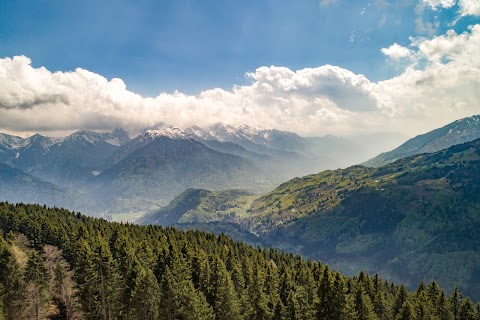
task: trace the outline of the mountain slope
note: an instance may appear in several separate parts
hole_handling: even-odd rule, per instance
[[[480,281],[480,235],[477,231],[480,224],[480,139],[431,154],[414,155],[379,168],[359,166],[320,173],[290,180],[269,193],[255,198],[248,210],[238,205],[228,211],[244,210],[245,214],[236,216],[238,224],[259,236],[260,240],[280,248],[300,253],[305,256],[322,259],[344,272],[355,273],[362,269],[380,274],[410,284],[435,279],[442,285],[452,290],[456,284],[469,295],[480,298],[480,290],[477,285]],[[205,199],[198,199],[187,209],[179,212],[193,212],[207,216],[214,214],[218,209],[213,205],[210,212],[204,213],[210,195],[204,194]],[[236,199],[233,195],[227,202],[234,204]],[[175,203],[174,208],[182,208],[182,203]],[[458,269],[459,261],[463,267]]]
[[[480,115],[474,116],[458,120],[445,126],[422,135],[417,136],[409,140],[397,148],[391,151],[383,153],[365,162],[364,165],[374,167],[378,167],[394,161],[403,158],[416,154],[436,152],[454,145],[474,140],[480,138]]]
[[[0,201],[7,201],[13,203],[34,203],[43,205],[68,207],[74,210],[82,210],[89,213],[93,212],[97,213],[104,209],[102,205],[83,194],[66,190],[54,184],[39,179],[20,170],[7,165],[0,163]]]
[[[362,268],[381,273],[408,283],[435,278],[445,287],[450,288],[457,284],[467,293],[480,298],[480,291],[476,285],[480,280],[480,235],[477,231],[480,225],[480,139],[472,142],[454,146],[440,152],[409,157],[380,168],[369,168],[357,166],[341,170],[329,171],[287,182],[272,192],[258,199],[252,206],[251,230],[261,234],[280,245],[300,249],[302,253],[315,257],[322,257],[343,270]],[[465,261],[465,267],[460,270],[455,266],[458,261]]]
[[[240,218],[245,216],[247,210],[252,202],[257,196],[242,190],[211,191],[199,189],[188,189],[173,200],[169,205],[162,208],[158,211],[146,215],[136,222],[144,224],[176,225],[186,223],[207,223],[217,221],[238,222]]]
[[[110,139],[103,134],[90,131],[78,131],[67,137],[60,143],[53,145],[43,159],[42,166],[34,174],[41,178],[63,186],[75,187],[81,185],[91,179],[100,172],[106,168],[107,161],[118,147],[105,141]]]
[[[189,188],[200,188],[212,190],[227,189],[231,187],[247,189],[254,191],[263,191],[272,186],[266,175],[248,160],[236,156],[215,151],[192,139],[173,139],[163,136],[158,136],[152,140],[128,155],[112,167],[102,173],[97,179],[99,184],[98,194],[109,198],[114,207],[121,206],[129,210],[138,209],[142,211],[146,210],[157,209],[159,205],[166,204],[179,194]]]

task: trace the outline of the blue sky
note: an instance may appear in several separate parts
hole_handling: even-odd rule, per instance
[[[480,113],[480,54],[480,0],[296,0],[216,0],[133,1],[121,0],[2,0],[0,4],[0,130],[26,135],[35,132],[69,132],[80,129],[109,130],[117,127],[140,128],[162,121],[180,126],[207,125],[217,122],[254,125],[294,131],[304,135],[352,135],[380,132],[400,133],[410,136],[431,130],[460,118]]]
[[[32,59],[33,66],[43,66],[52,71],[66,71],[81,67],[109,78],[122,78],[129,89],[141,94],[152,96],[164,91],[169,92],[176,90],[194,94],[212,87],[230,88],[235,84],[245,84],[244,74],[261,66],[284,66],[294,70],[328,64],[337,65],[364,75],[375,81],[388,78],[399,71],[387,63],[380,49],[396,42],[407,46],[409,36],[424,35],[416,30],[416,1],[329,1],[309,0],[292,1],[278,0],[247,0],[241,1],[183,0],[161,1],[90,0],[78,1],[53,0],[17,1],[5,0],[0,3],[0,56],[25,55]],[[451,10],[426,10],[422,16],[425,22],[450,21],[455,12]],[[436,32],[441,35],[449,26],[442,22]],[[453,28],[462,32],[468,23],[461,22]]]

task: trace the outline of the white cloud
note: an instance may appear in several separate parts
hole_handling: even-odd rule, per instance
[[[396,43],[395,43],[390,46],[390,47],[386,48],[382,48],[381,51],[384,55],[390,58],[395,60],[404,59],[411,59],[413,55],[413,53],[411,50]]]
[[[469,32],[458,34],[449,30],[445,35],[434,37],[430,39],[412,39],[412,47],[417,47],[416,57],[426,61],[427,66],[421,70],[408,67],[403,74],[392,79],[377,83],[376,90],[386,99],[382,102],[392,110],[392,119],[401,120],[392,122],[392,128],[400,129],[405,126],[414,127],[434,128],[449,122],[454,118],[459,118],[475,114],[480,114],[480,90],[480,58],[476,53],[480,45],[480,25],[476,25],[469,28]]]
[[[478,0],[459,0],[459,3],[461,16],[470,16],[468,15],[475,16],[480,16],[480,1]]]
[[[453,7],[458,4],[458,11],[461,17],[468,16],[480,16],[480,1],[478,0],[421,0],[420,4],[421,8],[424,4],[429,7],[435,11],[440,8],[449,9]]]
[[[454,30],[450,30],[444,35],[439,36],[432,39],[427,39],[419,41],[414,41],[414,44],[419,47],[420,52],[429,60],[438,63],[445,59],[448,61],[453,61],[478,67],[480,66],[480,56],[477,51],[480,47],[480,25],[470,26],[469,31],[458,35]]]
[[[44,68],[33,68],[28,57],[0,58],[0,131],[26,132],[89,129],[108,130],[119,126],[129,129],[139,129],[161,121],[181,126],[196,124],[202,126],[221,121],[234,124],[245,123],[262,127],[290,130],[306,135],[368,133],[382,131],[400,132],[409,135],[421,133],[443,125],[455,119],[480,113],[480,57],[477,53],[480,43],[480,25],[476,25],[461,35],[449,30],[445,35],[429,38],[413,39],[409,49],[396,44],[382,50],[387,57],[402,59],[412,57],[423,60],[424,69],[406,68],[404,73],[392,79],[375,83],[364,76],[339,67],[327,65],[316,68],[297,70],[274,66],[258,68],[255,72],[247,74],[251,81],[250,85],[236,86],[229,90],[214,88],[194,96],[181,93],[163,93],[154,98],[145,98],[128,90],[121,79],[109,79],[80,68],[72,72],[52,72]]]
[[[429,6],[434,10],[436,10],[439,8],[450,8],[452,7],[456,4],[456,0],[421,0],[423,3]]]

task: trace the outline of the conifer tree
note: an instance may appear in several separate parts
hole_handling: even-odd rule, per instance
[[[476,320],[475,317],[475,309],[473,304],[469,297],[468,297],[464,300],[463,300],[459,308],[458,317],[459,320]]]
[[[180,307],[178,308],[178,312],[177,319],[194,320],[211,320],[215,319],[215,315],[213,310],[202,293],[194,288],[194,286],[191,280],[186,280],[180,284],[179,289],[179,295],[178,295]]]
[[[459,309],[461,302],[461,298],[462,300],[461,294],[458,289],[458,287],[455,287],[448,299],[448,300],[450,304],[450,308],[454,318],[454,320],[458,320]]]
[[[158,315],[160,306],[160,288],[156,278],[151,270],[147,268],[141,268],[139,271],[135,282],[136,284],[131,294],[129,315],[128,319],[149,320],[153,320],[158,319]]]
[[[268,300],[265,291],[265,274],[258,262],[254,264],[254,265],[252,278],[247,289],[248,293],[248,299],[251,301],[250,306],[247,312],[246,317],[253,320],[264,320],[271,319],[273,315],[273,311],[269,309],[268,304]]]
[[[453,315],[450,308],[450,305],[445,295],[444,291],[440,291],[440,293],[438,297],[435,309],[435,315],[438,320],[449,320],[453,319]]]
[[[216,258],[213,264],[212,284],[211,284],[214,290],[213,297],[213,308],[218,319],[232,320],[240,319],[240,305],[231,279],[224,263],[220,259]]]
[[[427,291],[428,295],[433,307],[436,307],[438,299],[440,293],[440,289],[438,285],[435,280],[432,280],[428,286]]]
[[[116,260],[114,260],[107,243],[104,238],[99,235],[97,238],[97,242],[94,251],[94,264],[97,270],[99,283],[97,283],[97,289],[99,293],[100,303],[101,310],[99,310],[104,320],[109,320],[114,318],[119,312],[121,308],[120,303],[120,296],[122,288],[122,279],[118,269],[118,264]]]
[[[405,302],[407,301],[408,293],[405,287],[406,286],[401,285],[397,291],[397,292],[392,309],[392,316],[393,318],[397,318]]]
[[[287,301],[291,291],[293,290],[293,286],[294,286],[291,276],[290,270],[283,265],[281,269],[281,273],[279,283],[279,295],[283,305],[287,305]]]
[[[334,319],[345,320],[349,319],[348,315],[349,316],[346,304],[347,304],[347,300],[345,284],[343,279],[341,275],[337,271],[333,284],[332,292],[333,302],[332,300],[333,308],[333,315]]]
[[[354,294],[354,308],[356,316],[356,319],[361,320],[377,320],[376,314],[374,313],[372,304],[370,299],[368,295],[366,295],[361,284],[357,284]]]
[[[432,312],[433,314],[433,308],[430,297],[428,296],[428,292],[426,287],[422,281],[418,287],[415,293],[414,311],[417,320],[429,320],[433,319]]]
[[[335,317],[334,302],[335,302],[334,295],[331,285],[330,271],[328,267],[329,266],[325,266],[317,291],[317,298],[318,296],[316,307],[316,314],[317,318],[322,319],[332,319]]]
[[[160,284],[160,303],[159,312],[162,320],[176,320],[176,313],[178,309],[178,296],[176,292],[176,282],[167,264]]]
[[[416,320],[415,314],[411,305],[408,301],[405,301],[402,306],[396,318],[394,319],[399,320]]]

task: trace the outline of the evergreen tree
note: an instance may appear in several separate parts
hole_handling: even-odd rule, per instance
[[[450,307],[453,314],[454,320],[458,320],[459,309],[461,302],[461,298],[462,300],[461,294],[458,289],[458,287],[455,287],[450,296],[448,299],[449,303],[450,303]]]
[[[416,320],[415,314],[411,305],[408,301],[405,301],[402,306],[402,307],[399,312],[395,319],[398,320]]]
[[[293,290],[294,284],[292,279],[291,276],[290,270],[283,265],[281,269],[281,274],[279,282],[279,294],[281,301],[283,305],[287,305],[288,297],[290,296],[290,292]]]
[[[118,268],[118,263],[114,260],[109,248],[108,243],[99,235],[96,240],[97,240],[96,246],[94,250],[94,264],[97,270],[98,279],[97,288],[99,294],[98,295],[100,299],[100,308],[99,312],[102,316],[104,320],[109,320],[114,318],[119,312],[121,308],[120,301],[120,296],[122,288],[122,280]]]
[[[461,304],[459,307],[458,318],[460,320],[476,320],[475,317],[475,309],[473,304],[469,297],[467,297]]]
[[[361,284],[357,284],[354,294],[354,308],[356,316],[356,319],[361,320],[376,320],[377,318],[375,313],[374,313],[372,304],[368,295],[366,295]]]
[[[225,265],[218,257],[214,262],[213,267],[212,286],[214,290],[213,297],[213,308],[218,319],[232,320],[241,318],[240,313],[240,305],[231,279]]]
[[[325,266],[320,282],[318,286],[317,295],[316,314],[317,318],[322,319],[333,319],[335,316],[335,310],[334,301],[335,303],[334,294],[331,285],[330,271],[328,267],[329,266]]]
[[[416,291],[415,294],[414,312],[417,320],[433,320],[432,312],[433,314],[433,308],[430,297],[428,296],[428,292],[423,282],[421,282]]]
[[[128,319],[149,320],[153,320],[158,319],[159,315],[158,316],[160,305],[160,288],[156,278],[151,270],[147,268],[141,268],[139,271],[135,282],[136,284],[131,294],[129,315]]]
[[[178,308],[178,295],[176,291],[177,284],[167,264],[160,285],[160,305],[159,312],[162,320],[175,320]]]
[[[430,284],[428,285],[427,292],[431,303],[433,307],[436,307],[439,295],[441,290],[435,280],[432,280]]]
[[[435,309],[435,314],[438,320],[449,320],[453,319],[453,315],[450,308],[450,305],[445,295],[444,291],[440,291],[440,293],[438,297]]]
[[[178,291],[178,301],[180,305],[178,308],[178,312],[177,319],[194,320],[211,320],[215,319],[215,315],[213,309],[209,305],[204,295],[200,292],[194,288],[192,281],[188,279],[179,284]]]
[[[408,293],[405,287],[406,286],[401,285],[397,291],[397,292],[394,303],[392,309],[392,317],[395,318],[399,315],[400,311],[402,308],[404,303],[407,301]]]
[[[269,309],[267,296],[265,292],[265,274],[261,267],[258,263],[254,264],[252,279],[247,289],[248,295],[248,299],[250,300],[250,304],[249,309],[247,309],[246,317],[253,320],[265,320],[273,318],[273,311]]]
[[[333,307],[333,319],[345,320],[349,319],[349,315],[347,309],[347,305],[346,307],[347,301],[346,290],[344,281],[340,274],[337,271],[333,284],[332,295],[333,299],[332,303]]]

